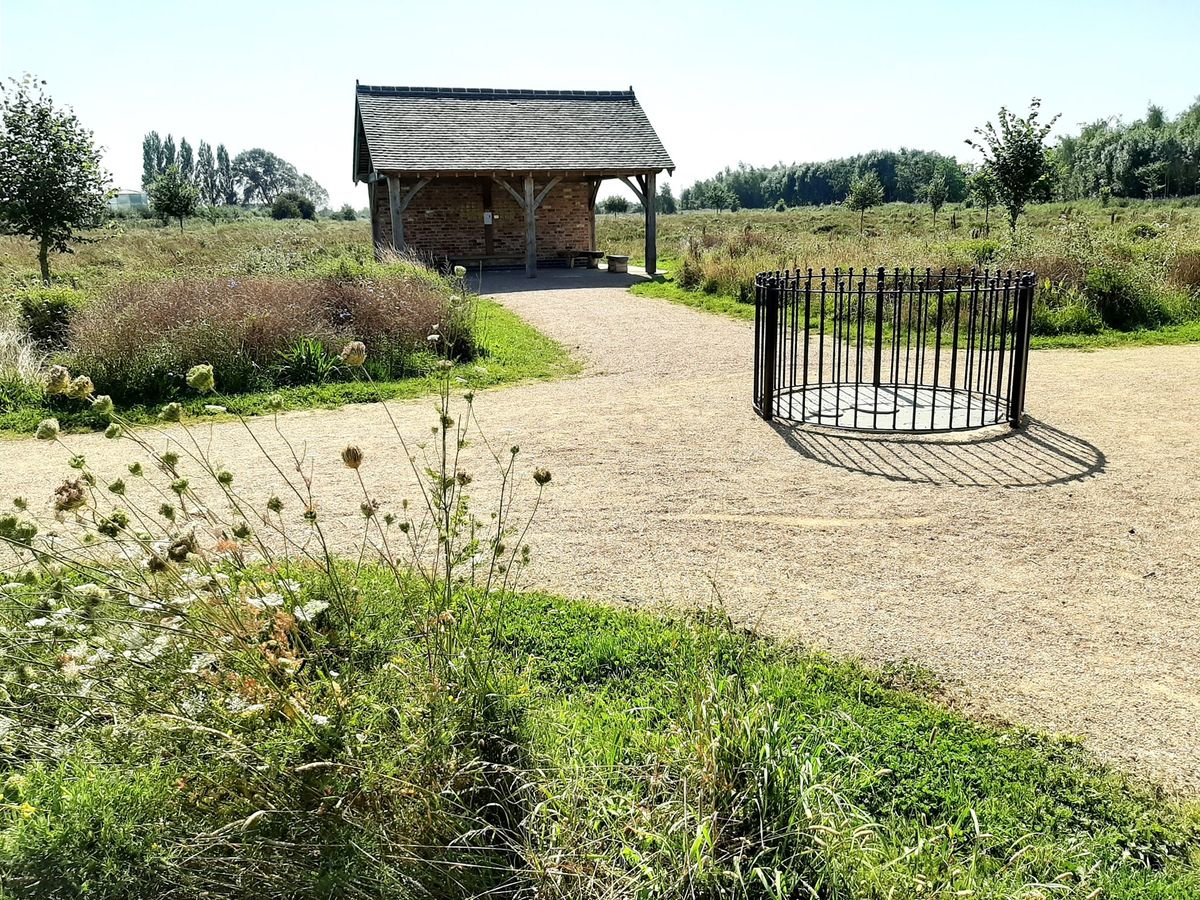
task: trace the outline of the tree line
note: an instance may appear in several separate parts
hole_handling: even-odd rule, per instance
[[[309,175],[299,173],[295,166],[275,154],[260,148],[245,149],[231,159],[224,144],[218,144],[215,150],[202,139],[194,149],[185,137],[177,145],[171,133],[162,139],[157,131],[150,131],[143,139],[143,164],[142,187],[149,191],[156,180],[175,171],[181,181],[195,188],[200,201],[209,206],[259,203],[270,206],[282,194],[290,192],[305,198],[317,207],[327,207],[329,199],[328,192]]]
[[[1042,149],[1047,170],[1031,200],[1181,197],[1200,194],[1200,99],[1173,119],[1168,118],[1161,107],[1152,104],[1144,117],[1129,124],[1110,118],[1084,126],[1079,134],[1062,137],[1051,147]],[[682,209],[731,209],[833,204],[849,201],[854,184],[868,175],[879,181],[883,202],[926,202],[936,207],[945,202],[960,202],[975,193],[971,180],[982,168],[959,162],[955,157],[924,150],[904,149],[897,151],[879,151],[821,162],[729,167],[711,178],[698,181],[679,195]],[[870,195],[874,198],[874,180],[869,181]]]
[[[831,204],[845,201],[855,180],[872,171],[883,188],[883,202],[916,202],[926,200],[929,185],[939,179],[945,186],[948,201],[956,202],[965,198],[967,193],[966,174],[955,158],[934,152],[906,148],[896,151],[879,151],[838,159],[812,163],[777,164],[769,167],[740,166],[726,169],[710,179],[698,181],[680,193],[680,206],[684,209],[728,209]]]

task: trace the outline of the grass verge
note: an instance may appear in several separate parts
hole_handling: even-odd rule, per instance
[[[1031,339],[1031,349],[1062,349],[1093,350],[1117,347],[1172,345],[1200,342],[1200,320],[1161,328],[1124,331],[1105,329],[1096,334],[1035,335]],[[686,290],[675,283],[670,274],[659,274],[653,280],[635,285],[629,290],[636,295],[668,300],[675,303],[745,321],[754,321],[754,306],[752,302],[741,302],[737,297]]]
[[[188,728],[148,707],[141,717],[77,721],[66,757],[37,760],[5,750],[0,818],[0,883],[23,897],[247,896],[278,897],[480,896],[789,898],[1014,897],[1194,898],[1200,890],[1200,816],[1102,766],[1076,743],[977,724],[895,685],[910,682],[742,633],[717,614],[662,617],[540,595],[481,596],[460,592],[457,608],[438,617],[437,646],[460,647],[461,684],[430,677],[425,661],[430,637],[412,626],[419,603],[377,567],[356,572],[357,620],[353,645],[320,613],[305,628],[310,640],[330,642],[337,670],[294,691],[283,707],[244,707],[219,727]],[[158,684],[154,663],[139,668],[139,685],[190,704],[216,704],[228,685],[248,688],[210,654],[171,683]],[[295,573],[305,601],[323,596],[323,575]],[[38,701],[76,716],[70,697]]]
[[[549,379],[576,373],[580,368],[564,348],[523,321],[518,316],[493,300],[478,300],[478,334],[484,352],[480,359],[458,365],[453,373],[465,389],[477,389],[536,379]],[[213,421],[238,415],[251,416],[269,413],[272,395],[282,397],[285,410],[316,408],[336,408],[346,404],[372,402],[382,399],[407,399],[434,393],[441,377],[430,371],[391,381],[375,382],[353,381],[280,388],[276,390],[227,395],[222,402],[227,413],[209,413],[204,407],[213,401],[200,397],[182,401],[186,418]],[[107,417],[92,412],[83,405],[65,399],[0,413],[0,438],[29,437],[43,418],[56,417],[65,432],[101,431],[110,423]],[[156,421],[162,405],[124,407],[122,413],[130,422],[144,424]]]

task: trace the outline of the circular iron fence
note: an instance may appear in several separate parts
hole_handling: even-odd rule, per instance
[[[847,269],[770,272],[757,274],[755,295],[754,408],[764,419],[864,431],[938,432],[971,429],[1006,423],[1019,428],[1023,415],[1035,276],[1026,272]]]

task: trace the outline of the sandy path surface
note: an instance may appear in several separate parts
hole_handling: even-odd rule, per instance
[[[484,289],[581,357],[587,368],[579,378],[484,392],[477,401],[479,419],[499,445],[520,444],[526,465],[548,465],[555,478],[530,536],[536,555],[525,584],[575,596],[646,605],[707,605],[715,588],[733,618],[785,637],[874,662],[913,660],[946,677],[971,708],[1034,727],[1079,735],[1111,761],[1195,796],[1200,788],[1200,346],[1033,353],[1027,405],[1036,422],[1025,432],[992,431],[954,440],[861,438],[775,428],[754,417],[749,401],[751,333],[746,324],[629,294],[606,272],[490,277]],[[283,416],[286,433],[307,443],[324,515],[349,545],[359,534],[357,489],[336,455],[351,440],[366,448],[372,492],[385,499],[413,495],[412,482],[377,406]],[[0,442],[0,493],[44,497],[69,470],[63,455],[24,441]],[[267,492],[277,479],[236,424],[204,426],[202,439],[247,483]],[[71,440],[96,468],[115,472],[132,455],[130,446],[88,436]],[[428,400],[392,405],[403,429],[418,440],[432,420]],[[273,445],[266,421],[253,426]]]

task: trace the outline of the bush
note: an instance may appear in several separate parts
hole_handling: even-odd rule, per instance
[[[302,195],[295,192],[288,192],[279,196],[272,204],[270,210],[271,217],[277,220],[300,218],[311,220],[316,220],[316,209],[312,201]]]
[[[1138,223],[1128,228],[1127,233],[1132,240],[1150,240],[1159,236],[1161,232],[1156,226],[1148,223]]]
[[[295,383],[305,370],[316,380],[334,375],[327,371],[317,379],[319,357],[313,344],[304,344],[307,359],[296,363],[295,350],[303,341],[311,341],[328,355],[337,351],[347,340],[363,340],[370,349],[370,370],[374,376],[386,378],[410,373],[414,355],[428,352],[427,335],[436,330],[446,336],[437,349],[445,346],[458,357],[469,358],[474,352],[468,301],[452,301],[449,284],[378,266],[368,277],[346,280],[324,277],[254,277],[230,279],[178,279],[160,282],[132,282],[120,285],[81,312],[72,331],[70,365],[91,376],[100,392],[110,394],[120,403],[156,403],[187,394],[183,376],[192,365],[210,362],[221,372],[221,391],[238,392],[267,389],[281,383]]]
[[[1113,265],[1103,265],[1092,269],[1085,275],[1084,292],[1108,327],[1123,331],[1158,327],[1170,321],[1169,312],[1153,286],[1142,283],[1127,270]]]
[[[349,204],[344,204],[339,210],[335,217],[345,221],[354,221],[358,218],[355,209]]]
[[[82,304],[82,295],[69,287],[56,286],[30,288],[20,291],[16,298],[23,322],[32,340],[41,347],[48,349],[61,349],[67,345],[71,320]]]

